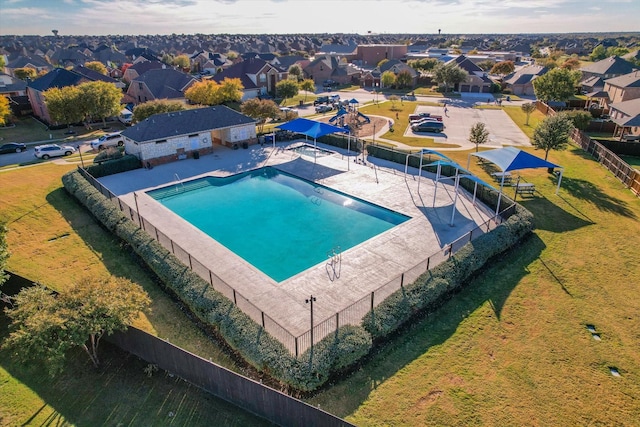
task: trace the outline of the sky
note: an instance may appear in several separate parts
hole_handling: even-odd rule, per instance
[[[0,35],[52,35],[51,30],[57,29],[60,35],[84,35],[207,34],[252,34],[333,33],[383,34],[388,33],[437,34],[439,29],[444,34],[489,34],[604,32],[640,32],[640,1],[635,0],[317,0],[0,0]]]

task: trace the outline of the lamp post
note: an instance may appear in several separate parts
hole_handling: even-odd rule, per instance
[[[306,299],[305,298],[305,303],[310,304],[310,323],[311,329],[310,327],[311,346],[311,350],[313,350],[313,345],[314,341],[313,330],[314,326],[313,317],[313,302],[317,299],[311,295],[310,294],[310,298]]]
[[[82,148],[81,150],[82,145],[81,141],[79,144],[78,142],[78,151],[80,156],[81,164],[81,165],[84,170],[85,166],[83,161],[82,152]]]

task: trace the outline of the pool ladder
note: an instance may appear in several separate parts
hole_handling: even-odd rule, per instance
[[[175,186],[176,192],[177,193],[181,191],[184,192],[184,185],[177,173],[174,173],[174,177],[177,182]]]

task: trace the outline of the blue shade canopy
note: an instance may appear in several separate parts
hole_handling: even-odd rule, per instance
[[[474,153],[470,154],[479,157],[489,161],[495,164],[504,172],[523,169],[536,168],[560,168],[561,166],[554,164],[514,147],[506,147],[504,148]]]
[[[280,129],[302,134],[314,138],[314,139],[322,136],[334,133],[342,133],[347,132],[343,128],[324,123],[303,118],[299,118],[275,127]]]
[[[360,102],[354,98],[353,97],[350,101],[349,99],[349,103],[352,104],[357,104]]]

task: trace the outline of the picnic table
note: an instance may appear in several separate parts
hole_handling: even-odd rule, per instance
[[[504,178],[504,183],[511,183],[512,177],[511,173],[509,172],[496,172],[491,174],[497,182],[502,182]]]
[[[525,195],[523,194],[533,195],[535,191],[535,185],[532,183],[519,183],[514,186],[516,190],[516,194]]]

